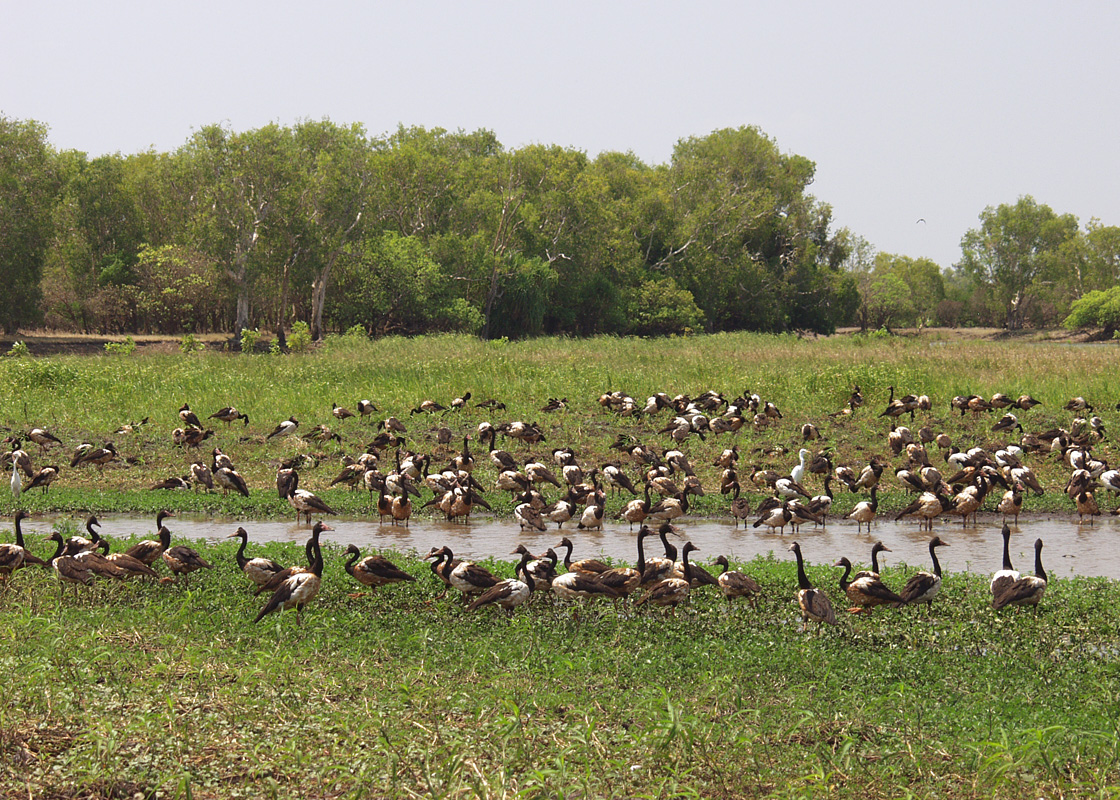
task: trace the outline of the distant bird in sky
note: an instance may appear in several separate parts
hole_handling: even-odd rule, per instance
[[[921,223],[925,225],[926,221],[924,218],[919,218],[916,222],[915,224]]]

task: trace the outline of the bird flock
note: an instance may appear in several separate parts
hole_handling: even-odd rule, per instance
[[[831,448],[808,449],[858,414],[871,417],[858,384],[842,408],[821,420],[800,425],[797,462],[785,473],[756,465],[740,473],[740,446],[748,435],[788,423],[776,404],[748,391],[732,398],[710,390],[693,397],[658,393],[641,402],[620,391],[605,393],[596,400],[603,413],[653,423],[642,428],[664,443],[641,442],[631,427],[606,448],[614,454],[589,463],[574,447],[545,445],[547,427],[536,422],[492,420],[506,405],[494,399],[473,402],[469,391],[444,403],[423,398],[407,414],[440,419],[434,451],[409,451],[409,427],[368,400],[358,401],[356,412],[333,403],[330,413],[336,425],[377,421],[376,433],[360,453],[341,455],[341,470],[327,486],[366,490],[382,524],[408,525],[417,509],[465,523],[477,507],[494,511],[485,496],[508,493],[520,529],[540,532],[572,522],[575,530],[600,530],[615,522],[639,527],[635,568],[615,567],[592,558],[571,562],[572,542],[562,538],[566,571],[558,574],[555,548],[537,557],[521,546],[514,578],[500,580],[475,563],[458,560],[447,547],[432,549],[431,571],[446,587],[461,591],[472,609],[495,603],[509,612],[545,591],[562,600],[605,598],[671,608],[688,599],[691,589],[710,584],[730,599],[757,595],[758,584],[730,568],[724,555],[715,560],[724,570],[716,577],[688,559],[697,548],[686,541],[679,554],[667,538],[690,513],[690,500],[716,490],[703,485],[689,454],[691,440],[726,436],[734,441],[712,463],[732,521],[782,534],[806,524],[825,526],[833,506],[833,484],[865,496],[844,517],[869,530],[878,516],[881,479],[893,471],[897,485],[914,499],[892,512],[896,520],[910,518],[931,531],[939,517],[959,518],[965,528],[996,495],[995,512],[1004,516],[1003,568],[992,580],[992,606],[1037,605],[1047,585],[1038,540],[1034,576],[1015,573],[1008,557],[1009,519],[1017,523],[1027,492],[1045,493],[1031,460],[1059,459],[1071,470],[1064,488],[1083,523],[1102,513],[1097,494],[1104,489],[1120,495],[1120,472],[1095,455],[1094,447],[1106,438],[1105,425],[1085,398],[1072,398],[1062,409],[1074,415],[1069,426],[1028,432],[1018,418],[1043,403],[1028,395],[958,396],[948,401],[948,409],[993,436],[1017,438],[994,447],[960,450],[946,433],[934,429],[934,403],[927,395],[890,395],[878,418],[889,424],[884,449],[860,464],[835,464]],[[181,578],[211,566],[187,545],[172,546],[163,516],[157,520],[157,539],[139,543],[126,553],[110,554],[92,516],[86,525],[91,538],[55,536],[56,554],[45,560],[32,555],[22,541],[20,511],[15,518],[16,543],[3,545],[0,575],[31,565],[51,566],[63,584],[88,585],[95,578],[157,577],[156,561]],[[270,600],[257,619],[282,608],[302,609],[317,594],[324,564],[318,536],[330,527],[318,521],[306,546],[306,567],[286,569],[272,561],[244,556],[248,538],[242,529],[238,565]],[[933,535],[928,544],[933,571],[918,573],[896,594],[878,576],[877,549],[872,552],[872,570],[855,573],[846,557],[834,563],[845,571],[838,584],[854,611],[865,612],[878,605],[931,604],[941,585],[936,549],[949,543]],[[149,487],[154,490],[213,490],[250,496],[250,488],[228,454],[213,446],[208,461],[192,460],[183,473]],[[49,431],[39,427],[8,437],[12,495],[39,488],[46,493],[63,471],[57,464],[34,467],[22,441],[34,442],[42,455],[63,443]],[[336,513],[324,499],[300,485],[300,469],[316,462],[304,453],[279,462],[275,489],[302,520]],[[378,555],[362,557],[356,546],[347,553],[346,573],[370,589],[415,579]],[[805,574],[800,545],[793,543],[799,578],[798,598],[804,622],[836,623],[826,592],[813,586]],[[216,433],[184,402],[171,435],[172,444],[194,453]],[[324,422],[302,434],[295,415],[274,425],[264,442],[297,437],[316,446],[343,445],[343,436]],[[69,468],[102,467],[121,458],[114,444],[82,443],[74,451]],[[231,405],[208,415],[207,420],[250,427],[249,415]],[[471,409],[490,417],[457,433],[443,420]],[[660,535],[666,556],[645,559],[644,540]],[[568,398],[549,398],[541,413],[563,413],[572,406]],[[133,434],[150,420],[122,424],[116,434]],[[815,475],[823,486],[816,494],[805,488]],[[929,422],[917,427],[918,413]],[[999,414],[992,425],[981,419]]]

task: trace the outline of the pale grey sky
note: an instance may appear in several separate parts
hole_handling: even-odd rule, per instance
[[[372,135],[393,131],[398,124],[493,130],[506,147],[548,142],[587,151],[631,150],[648,164],[668,163],[677,140],[725,127],[756,125],[785,151],[806,156],[818,165],[813,194],[833,207],[836,226],[847,226],[883,251],[933,259],[945,267],[960,259],[959,240],[985,207],[1032,195],[1058,212],[1120,226],[1120,47],[1120,3],[698,2],[287,2],[283,0],[176,3],[72,0],[33,3],[5,1],[0,32],[0,114],[47,123],[54,147],[99,153],[175,150],[200,126],[222,122],[238,130],[308,118],[362,123]]]

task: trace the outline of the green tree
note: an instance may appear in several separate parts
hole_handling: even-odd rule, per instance
[[[192,215],[191,240],[196,250],[208,255],[222,266],[224,274],[233,286],[236,300],[234,335],[239,338],[241,330],[249,325],[251,293],[254,279],[267,265],[253,259],[266,235],[292,215],[294,199],[300,195],[298,164],[290,130],[273,124],[246,133],[234,133],[214,124],[197,131],[180,151],[192,180],[190,206]]]
[[[1038,288],[1036,284],[1058,260],[1062,247],[1078,232],[1078,220],[1072,215],[1059,215],[1047,206],[1039,204],[1030,196],[1023,196],[1013,205],[1006,204],[986,208],[980,215],[980,227],[967,232],[961,240],[962,258],[957,267],[977,284],[987,287],[1003,311],[1005,326],[1011,330],[1022,327],[1032,297]]]
[[[1102,336],[1111,338],[1120,328],[1120,287],[1114,286],[1107,290],[1093,290],[1072,304],[1071,311],[1062,324],[1069,329],[1096,327],[1102,328]]]
[[[40,282],[45,253],[51,238],[53,226],[52,213],[58,189],[55,154],[46,141],[46,126],[34,121],[21,121],[0,115],[0,260],[5,278],[0,284],[0,324],[8,334],[14,333],[19,325],[37,319],[41,294]]]
[[[831,209],[805,193],[813,179],[815,164],[801,156],[781,154],[775,143],[754,127],[719,130],[705,137],[682,140],[675,149],[665,188],[674,229],[649,267],[672,273],[679,285],[690,291],[714,329],[786,330],[801,327],[831,332],[839,317],[832,293],[849,283],[837,274],[844,259],[843,241],[829,235]]]

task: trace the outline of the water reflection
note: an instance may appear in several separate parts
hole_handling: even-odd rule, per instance
[[[519,542],[539,553],[568,536],[575,543],[574,558],[604,556],[629,563],[636,561],[636,532],[623,525],[609,525],[605,531],[577,531],[570,522],[561,531],[551,526],[547,532],[521,532],[512,520],[477,517],[467,524],[415,519],[408,528],[361,519],[328,519],[334,530],[323,539],[343,545],[355,543],[365,551],[379,549],[425,553],[431,548],[447,545],[459,556],[480,559],[491,557],[512,561],[511,552]],[[819,565],[847,555],[854,563],[868,564],[873,543],[881,539],[892,551],[881,556],[881,565],[904,563],[929,568],[928,533],[918,530],[916,523],[879,520],[869,532],[857,533],[854,524],[834,520],[824,528],[802,527],[798,533],[774,534],[763,528],[734,528],[729,520],[687,519],[679,524],[683,537],[699,547],[698,562],[709,563],[720,553],[734,560],[748,560],[760,555],[786,559],[789,543],[799,541],[808,562]],[[1120,549],[1113,544],[1120,530],[1120,519],[1108,517],[1083,526],[1068,515],[1025,517],[1012,529],[1011,556],[1016,569],[1033,570],[1033,541],[1040,536],[1044,541],[1043,561],[1050,576],[1088,575],[1120,579]],[[975,571],[986,575],[1002,566],[1001,517],[988,514],[973,528],[948,523],[936,524],[933,530],[951,545],[937,553],[945,571]],[[269,541],[305,542],[310,526],[275,520],[238,520],[184,515],[167,520],[175,538],[221,541],[240,525],[248,531],[251,543]],[[128,515],[101,515],[102,533],[112,537],[155,537],[154,519]],[[56,518],[38,516],[23,523],[25,535],[49,534]],[[651,552],[660,550],[659,542],[646,540]]]

